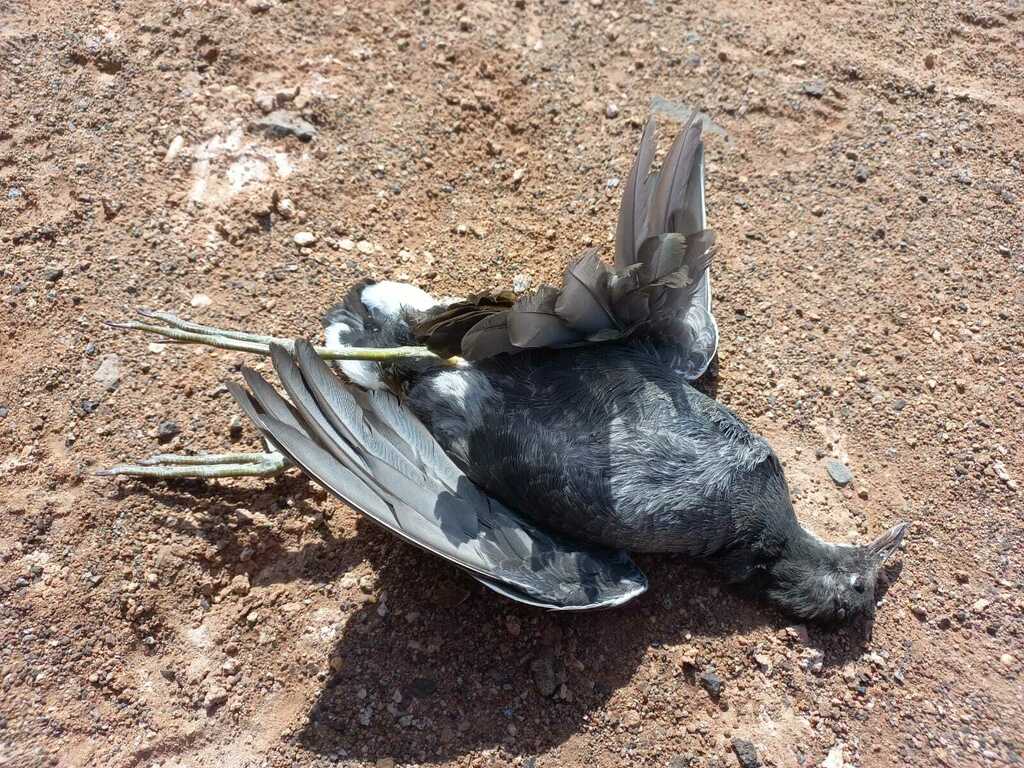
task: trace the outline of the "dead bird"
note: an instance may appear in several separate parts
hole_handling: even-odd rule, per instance
[[[688,383],[702,375],[717,352],[718,332],[711,309],[708,267],[714,238],[704,223],[703,147],[700,121],[692,120],[679,134],[657,172],[650,172],[655,152],[655,125],[649,121],[624,189],[617,233],[615,267],[609,267],[591,250],[568,267],[562,289],[545,287],[519,300],[510,293],[482,294],[454,302],[440,302],[414,286],[389,282],[360,284],[324,316],[326,351],[309,344],[206,328],[152,312],[147,316],[174,326],[178,341],[203,342],[214,336],[270,353],[284,396],[251,369],[242,370],[247,389],[231,383],[231,393],[267,442],[266,454],[187,457],[162,456],[105,472],[153,477],[216,477],[273,473],[294,465],[351,505],[405,539],[462,566],[486,586],[516,600],[553,609],[577,610],[618,605],[645,591],[647,582],[627,552],[676,552],[709,564],[731,582],[750,585],[794,617],[828,623],[874,614],[879,570],[902,541],[908,525],[898,523],[867,547],[827,543],[799,524],[780,463],[770,446],[729,410]],[[320,355],[354,348],[375,351],[374,359],[345,359],[332,367]]]

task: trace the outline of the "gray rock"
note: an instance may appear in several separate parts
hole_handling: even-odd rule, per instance
[[[527,275],[523,273],[519,273],[514,276],[513,281],[513,291],[516,293],[522,293],[528,290],[531,284],[531,278]]]
[[[557,688],[557,680],[553,661],[550,656],[542,656],[533,660],[531,664],[531,670],[534,682],[538,690],[542,696],[549,697],[553,696]]]
[[[758,757],[756,749],[752,742],[743,739],[733,738],[731,744],[739,764],[743,768],[760,768],[761,763]]]
[[[311,141],[317,134],[317,129],[313,124],[294,114],[285,110],[276,110],[252,124],[253,128],[275,137],[279,137],[293,135],[303,141]]]
[[[176,422],[169,420],[165,420],[160,423],[157,429],[157,438],[160,443],[168,442],[176,436],[181,433],[181,428]]]
[[[954,175],[955,180],[959,183],[969,187],[973,182],[971,171],[967,168],[961,168]]]
[[[409,690],[412,696],[416,698],[426,698],[431,696],[437,691],[437,682],[430,678],[418,677],[413,680]]]
[[[833,481],[840,487],[845,487],[853,481],[853,475],[849,468],[841,462],[837,460],[829,460],[826,465],[826,470]]]
[[[827,91],[827,84],[821,80],[813,80],[801,84],[801,92],[806,95],[816,98],[822,98]]]
[[[115,354],[108,354],[101,359],[101,363],[94,375],[94,380],[100,383],[109,391],[115,390],[122,376],[122,370],[119,357]]]
[[[619,116],[620,112],[619,108],[616,104],[612,103],[608,103],[606,107],[605,114],[608,119],[613,119]]]
[[[712,668],[708,668],[700,675],[699,682],[712,697],[716,699],[720,697],[724,688],[724,685],[721,679]]]
[[[1003,187],[999,193],[1001,200],[1005,203],[1009,205],[1014,205],[1017,201],[1017,197],[1009,190]]]
[[[0,419],[5,419],[9,415],[10,411],[8,407],[4,406],[0,406]]]
[[[862,183],[866,182],[869,177],[869,173],[868,169],[864,166],[858,166],[854,174],[856,180]]]

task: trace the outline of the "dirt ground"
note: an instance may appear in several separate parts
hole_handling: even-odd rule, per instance
[[[588,2],[436,3],[225,0],[6,0],[0,13],[0,766],[635,766],[732,768],[750,741],[761,763],[774,766],[995,766],[1024,762],[1024,527],[1019,484],[1024,482],[1024,127],[1024,5],[1011,2]],[[558,278],[565,263],[592,242],[609,253],[621,180],[652,107],[666,125],[692,107],[709,115],[707,183],[710,225],[719,233],[713,283],[723,341],[717,395],[769,438],[785,461],[798,514],[824,536],[864,542],[901,518],[914,522],[870,639],[860,630],[804,629],[675,557],[640,557],[652,588],[623,610],[559,617],[509,603],[367,523],[302,478],[166,484],[93,478],[94,469],[157,452],[257,447],[220,382],[236,379],[243,354],[166,346],[103,326],[143,305],[234,328],[316,336],[319,314],[361,276],[403,278],[442,295]],[[839,489],[825,471],[830,458],[847,463],[855,480]],[[276,109],[308,141],[261,126]],[[699,681],[711,669],[725,686],[716,700]]]

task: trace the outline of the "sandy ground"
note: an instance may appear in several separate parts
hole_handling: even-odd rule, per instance
[[[0,15],[0,766],[183,766],[736,766],[745,741],[770,766],[996,766],[1024,760],[1024,527],[1019,484],[1024,482],[1024,215],[1024,9],[1019,2],[694,2],[435,2],[6,0]],[[93,469],[152,453],[257,447],[252,430],[231,430],[235,409],[220,382],[235,379],[244,354],[155,345],[103,326],[140,306],[168,309],[208,323],[285,334],[318,334],[318,314],[361,276],[404,278],[443,295],[510,284],[516,274],[550,282],[589,243],[609,249],[619,191],[651,104],[665,117],[703,109],[717,126],[708,139],[709,217],[721,244],[712,275],[723,342],[717,395],[768,437],[785,461],[799,515],[825,536],[863,542],[901,518],[914,522],[870,641],[856,631],[805,630],[676,558],[641,557],[652,589],[625,609],[595,615],[550,616],[500,600],[449,568],[384,534],[301,478],[166,484],[92,478]],[[309,133],[308,142],[260,127],[274,109]],[[855,481],[839,489],[825,472],[830,458],[847,463]],[[712,667],[725,687],[716,701],[698,679]],[[306,249],[294,243],[300,231],[317,237]]]

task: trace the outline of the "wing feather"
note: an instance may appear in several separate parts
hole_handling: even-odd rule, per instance
[[[294,353],[272,344],[271,357],[291,404],[253,370],[243,373],[250,392],[233,385],[231,391],[257,428],[302,470],[344,501],[407,541],[425,549],[470,572],[487,587],[520,602],[557,610],[582,610],[619,605],[646,590],[646,580],[626,554],[580,544],[545,532],[482,492],[454,465],[422,424],[387,392],[375,392],[360,402],[330,370],[305,341],[295,341]]]

